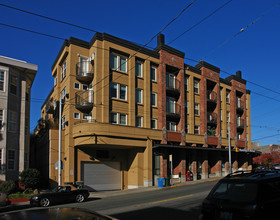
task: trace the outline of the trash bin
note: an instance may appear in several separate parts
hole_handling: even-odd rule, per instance
[[[164,179],[166,178],[159,178],[157,179],[158,181],[158,187],[160,188],[164,187]]]
[[[166,177],[168,178],[165,178],[165,187],[170,186],[170,177]]]

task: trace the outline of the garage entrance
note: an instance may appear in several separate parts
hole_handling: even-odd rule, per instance
[[[85,186],[90,188],[90,189],[95,191],[112,190],[121,190],[121,179],[120,162],[114,161],[107,161],[105,162],[81,162],[81,178],[84,182]]]

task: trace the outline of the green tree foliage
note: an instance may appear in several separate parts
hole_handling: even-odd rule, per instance
[[[0,183],[0,192],[6,193],[9,194],[15,191],[17,187],[16,186],[15,182],[11,180],[7,181],[5,181]]]
[[[29,168],[30,169],[23,170],[20,174],[20,182],[24,184],[26,189],[29,188],[34,189],[39,186],[39,181],[40,173],[37,169],[33,169]]]

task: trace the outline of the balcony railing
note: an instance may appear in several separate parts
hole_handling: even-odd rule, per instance
[[[91,112],[93,107],[94,102],[93,101],[93,91],[91,90],[85,90],[87,91],[82,91],[76,92],[75,100],[76,106],[77,109],[84,113],[88,113],[87,114]]]
[[[172,93],[179,94],[180,92],[180,81],[175,78],[170,79],[170,78],[168,79],[167,77],[166,85],[166,89],[168,93]]]
[[[236,124],[238,132],[239,131],[243,132],[245,124],[244,121],[244,119],[237,118],[237,123]]]
[[[181,105],[180,105],[176,103],[174,104],[167,104],[166,107],[166,115],[170,117],[179,118],[180,118],[181,110]]]
[[[49,100],[46,104],[46,113],[51,114],[55,113],[54,112],[54,106],[53,105]]]
[[[216,126],[217,124],[217,114],[214,112],[210,113],[207,113],[207,124],[211,126]]]
[[[93,61],[82,61],[76,64],[76,79],[82,83],[85,84],[89,84],[91,83],[93,79],[94,73],[93,69],[94,69]]]
[[[243,101],[239,99],[237,99],[236,102],[236,109],[237,113],[243,114],[244,110],[244,108],[245,106]]]

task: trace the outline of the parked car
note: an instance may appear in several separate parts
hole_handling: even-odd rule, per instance
[[[280,199],[280,173],[277,171],[261,171],[257,172],[251,171],[239,171],[229,175],[219,181],[204,200],[202,204],[202,219],[219,219],[223,220],[246,219],[274,219],[273,217],[279,215]]]
[[[11,204],[11,202],[8,198],[8,197],[6,193],[0,192],[0,207],[6,206]]]
[[[83,202],[87,199],[89,195],[89,191],[85,189],[78,189],[73,186],[57,186],[50,192],[35,195],[30,198],[30,204],[34,206],[38,206],[47,207],[54,204],[64,203],[72,201],[79,202],[79,203]]]
[[[76,208],[41,208],[39,209],[25,210],[10,212],[2,214],[0,214],[0,219],[3,220],[19,219],[20,220],[36,220],[40,219],[47,220],[72,220],[76,219],[83,220],[93,219],[104,220],[111,220],[116,219],[111,217],[102,215],[95,212],[84,209]]]

